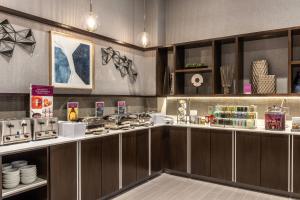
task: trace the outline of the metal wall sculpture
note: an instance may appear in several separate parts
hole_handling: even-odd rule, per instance
[[[33,33],[31,29],[26,29],[18,31],[16,31],[7,19],[0,23],[0,54],[4,55],[8,57],[12,57],[14,50],[16,44],[19,45],[28,51],[28,52],[33,53],[36,43]]]
[[[112,47],[105,48],[103,48],[101,49],[102,55],[102,63],[103,65],[107,65],[111,60],[113,61],[114,65],[119,72],[120,70],[121,77],[125,77],[127,74],[129,77],[131,82],[135,82],[137,77],[138,73],[134,70],[132,64],[133,66],[132,60],[129,59],[125,56],[121,56],[119,51],[115,51]]]

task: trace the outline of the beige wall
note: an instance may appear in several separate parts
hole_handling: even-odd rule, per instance
[[[169,44],[197,40],[226,36],[244,33],[281,28],[295,26],[300,26],[300,11],[299,13],[300,4],[300,0],[166,0],[166,43]]]
[[[144,0],[93,0],[93,10],[98,15],[100,26],[97,33],[119,40],[131,43],[135,43],[138,44],[137,37],[143,30]],[[89,0],[0,0],[0,5],[49,19],[80,28],[84,28],[84,17],[89,11]],[[151,36],[151,45],[154,46],[161,44],[161,36],[165,33],[161,31],[164,20],[161,18],[165,16],[162,12],[163,4],[164,0],[146,0],[147,19],[146,24],[147,30]]]

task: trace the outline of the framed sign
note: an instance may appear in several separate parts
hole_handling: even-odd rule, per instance
[[[94,89],[94,47],[92,42],[75,38],[70,35],[54,32],[50,32],[50,84],[57,88],[87,89]]]

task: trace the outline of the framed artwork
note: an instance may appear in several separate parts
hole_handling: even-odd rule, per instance
[[[56,88],[84,89],[94,89],[94,47],[92,42],[76,38],[66,34],[50,31],[50,84]]]

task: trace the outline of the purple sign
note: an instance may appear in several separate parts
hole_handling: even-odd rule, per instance
[[[49,86],[37,85],[31,85],[31,92],[32,96],[53,96],[53,86]]]

